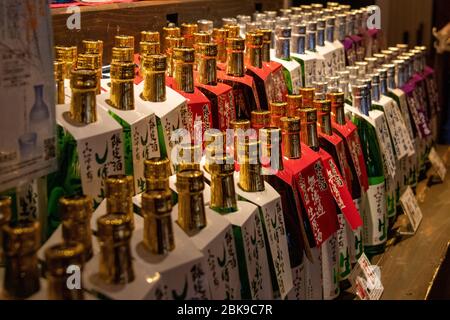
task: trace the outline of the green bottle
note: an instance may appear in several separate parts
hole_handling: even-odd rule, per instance
[[[369,258],[384,251],[387,238],[387,219],[386,204],[385,181],[382,156],[375,129],[368,121],[358,115],[354,115],[352,121],[357,127],[366,164],[369,183],[369,188],[367,192],[368,204],[368,208],[363,215],[363,235],[364,251]],[[353,106],[363,115],[368,117],[371,104],[371,95],[369,87],[365,84],[360,85],[356,85],[352,87],[352,94]]]

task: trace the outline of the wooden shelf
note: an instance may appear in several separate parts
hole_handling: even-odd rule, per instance
[[[136,36],[136,46],[139,39],[139,33],[143,30],[161,30],[166,24],[168,15],[177,18],[178,23],[195,21],[205,18],[213,21],[215,26],[221,26],[221,17],[234,17],[239,14],[251,15],[258,6],[262,10],[276,10],[282,7],[283,0],[167,0],[163,1],[143,1],[128,3],[107,4],[96,6],[81,6],[81,30],[68,30],[67,25],[67,20],[70,15],[65,8],[52,9],[52,13],[55,45],[79,45],[83,39],[98,39],[104,41],[104,63],[109,63],[113,39],[115,34],[124,34]]]

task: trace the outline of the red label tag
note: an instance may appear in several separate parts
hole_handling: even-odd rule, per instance
[[[218,82],[216,86],[206,85],[196,83],[196,86],[208,97],[211,102],[213,119],[213,127],[218,129],[224,131],[229,127],[229,123],[236,118],[236,109],[235,111],[233,92],[231,87],[223,83]]]
[[[270,93],[268,93],[268,97],[269,101],[275,102],[279,102],[286,101],[286,95],[288,94],[288,90],[283,73],[283,69],[281,64],[277,62],[272,61],[268,63],[263,63],[271,70],[272,74],[272,81]]]
[[[344,138],[345,142],[348,147],[352,162],[356,172],[361,188],[365,191],[367,191],[369,186],[366,166],[364,156],[361,147],[359,136],[355,125],[349,121],[347,121],[346,125],[340,125],[333,121],[332,120],[332,125],[335,130]]]
[[[329,189],[323,165],[319,155],[306,146],[302,144],[302,156],[301,160],[285,160],[283,163],[285,168],[277,174],[281,179],[291,184],[294,183],[306,211],[315,241],[318,247],[337,231],[338,227],[338,223],[336,211],[336,207]]]
[[[319,153],[321,157],[325,170],[326,175],[330,190],[339,208],[344,215],[352,230],[354,230],[361,226],[363,222],[357,209],[353,201],[351,194],[346,186],[342,177],[336,164],[330,155],[325,151],[322,148]]]

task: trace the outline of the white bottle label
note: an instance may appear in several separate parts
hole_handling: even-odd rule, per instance
[[[351,272],[351,255],[350,250],[351,252],[349,241],[349,237],[348,233],[350,229],[347,225],[348,224],[345,219],[344,215],[339,211],[338,216],[339,228],[337,232],[338,257],[339,275],[339,280],[345,280]]]
[[[370,185],[367,192],[368,202],[368,209],[363,216],[363,242],[365,246],[372,246],[379,245],[385,242],[387,238],[386,204],[385,184],[384,180],[378,184]]]
[[[323,243],[321,247],[322,272],[323,282],[323,300],[330,300],[334,299],[339,295],[338,266],[338,254],[337,235],[333,234],[330,238]]]

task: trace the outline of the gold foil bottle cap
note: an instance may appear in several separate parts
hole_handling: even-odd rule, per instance
[[[318,122],[317,121],[317,110],[313,108],[309,108],[305,109],[302,109],[300,113],[301,119],[301,124],[305,125]]]
[[[286,116],[287,114],[287,103],[285,102],[270,102],[269,104],[269,108],[271,115],[271,125],[276,127],[280,127],[280,120],[281,118]]]
[[[84,259],[84,249],[82,243],[70,242],[65,242],[63,243],[54,245],[50,247],[45,250],[45,255],[47,271],[47,275],[58,277],[62,277],[67,275],[67,268],[72,265],[76,265],[82,268],[85,262]]]
[[[251,45],[252,46],[261,46],[263,43],[263,36],[261,33],[255,32],[247,32],[245,41],[246,39],[247,46]]]
[[[223,27],[227,30],[228,34],[228,37],[231,38],[239,38],[240,32],[240,26],[238,25],[226,25]]]
[[[169,159],[165,158],[151,158],[153,159],[145,160],[144,165],[144,175],[146,179],[156,180],[159,179],[168,179],[171,175],[171,170],[170,163]]]
[[[158,191],[144,192],[142,195],[142,211],[143,215],[148,215],[150,214],[156,216],[160,216],[165,215],[171,212],[172,208],[172,192],[169,190],[164,190],[162,191]]]
[[[236,131],[236,130],[240,129],[245,131],[251,128],[251,124],[249,120],[243,119],[238,119],[230,121],[230,127],[231,129]]]
[[[92,215],[93,211],[93,201],[91,197],[85,195],[77,196],[71,196],[61,197],[59,200],[59,204],[61,215],[62,220],[83,220],[90,219]]]
[[[132,48],[134,51],[134,38],[133,36],[125,35],[118,35],[116,36],[115,37],[115,47],[128,48]]]
[[[179,27],[171,26],[166,26],[168,27],[163,27],[163,37],[164,39],[167,37],[181,37],[181,31]]]
[[[317,110],[319,112],[327,113],[331,112],[331,101],[329,100],[315,100],[314,102],[314,106]]]
[[[167,68],[167,57],[164,55],[145,55],[143,60],[143,64],[144,68],[146,71],[155,72],[165,72]]]
[[[160,42],[160,36],[159,32],[155,31],[141,31],[140,36],[141,36],[140,41],[143,42]]]
[[[109,213],[97,219],[97,235],[101,241],[110,241],[115,242],[126,241],[131,238],[133,228],[132,223],[127,213],[122,213]]]
[[[81,69],[96,70],[100,68],[101,68],[100,55],[96,54],[79,54],[77,61],[77,69]]]
[[[173,51],[173,59],[185,63],[193,63],[195,59],[195,52],[193,48],[183,47],[181,48],[174,48]]]
[[[286,95],[287,101],[287,116],[289,117],[293,117],[297,115],[298,110],[302,108],[303,95],[288,95],[290,94]]]
[[[101,40],[83,40],[82,42],[84,50],[85,53],[94,54],[98,54],[102,55],[103,53],[103,41]]]
[[[334,93],[327,93],[327,99],[330,100],[332,106],[335,105],[339,106],[343,106],[345,101],[345,96],[343,92],[336,92]]]
[[[213,40],[217,43],[218,42],[224,42],[226,39],[228,34],[228,30],[224,28],[214,28],[213,31],[212,36]]]
[[[67,46],[69,47],[63,46],[55,46],[55,52],[56,60],[67,62],[72,62],[76,61],[77,55],[77,51],[78,51],[76,46]]]
[[[282,132],[280,128],[272,127],[267,127],[265,128],[259,129],[259,137],[261,145],[261,156],[260,154],[261,162],[264,165],[261,172],[265,175],[269,174],[273,174],[280,170],[283,170],[282,151]]]
[[[257,32],[258,33],[262,34],[263,38],[263,42],[270,43],[271,43],[272,35],[272,30],[268,29],[258,29]]]
[[[61,61],[54,61],[54,77],[56,81],[62,81],[64,80],[65,70],[65,63]]]
[[[194,38],[194,42],[195,44],[204,43],[209,43],[211,40],[211,36],[208,32],[202,31],[198,31],[200,32],[196,32],[193,34]]]
[[[211,175],[224,175],[231,174],[235,171],[235,167],[234,160],[232,156],[227,154],[217,154],[213,156],[212,156],[210,160],[209,169],[211,173]]]
[[[147,42],[141,41],[140,44],[140,52],[141,56],[146,55],[158,55],[161,53],[160,50],[160,43],[158,42],[153,42],[145,41]]]
[[[255,140],[249,140],[238,146],[238,161],[240,165],[239,180],[238,184],[241,189],[247,192],[259,192],[265,189],[264,181],[261,174],[261,164],[259,161],[258,150],[259,152],[259,142]]]
[[[226,43],[227,49],[231,50],[240,51],[244,51],[245,47],[245,40],[241,38],[227,38]]]
[[[72,70],[71,73],[71,78],[70,80],[71,88],[80,89],[96,89],[97,83],[97,74],[95,70],[87,70],[82,69],[78,70]]]
[[[217,44],[213,43],[198,43],[196,49],[199,54],[209,57],[216,57],[218,53]]]
[[[39,249],[40,245],[40,229],[38,221],[25,221],[17,223],[3,226],[3,248],[5,257],[16,256],[22,256],[34,253]]]
[[[289,132],[299,132],[301,129],[300,117],[284,117],[282,118],[281,119],[282,131]]]
[[[239,161],[240,164],[247,164],[251,163],[258,164],[259,162],[258,154],[259,148],[259,144],[260,142],[254,139],[250,139],[245,141],[244,142],[244,143],[238,145],[238,155],[240,156]]]
[[[182,143],[179,149],[178,160],[178,172],[189,170],[200,170],[200,163],[202,155],[202,151],[201,144]]]
[[[135,76],[135,67],[134,63],[130,62],[113,62],[110,67],[110,71],[111,79],[126,80],[133,80]]]
[[[300,95],[302,95],[302,108],[309,108],[313,107],[313,103],[315,95],[315,89],[313,88],[300,88]]]
[[[267,127],[270,125],[270,117],[271,115],[270,111],[260,110],[255,110],[251,112],[251,127],[257,130],[262,128]]]
[[[184,38],[180,37],[172,37],[172,36],[166,38],[166,45],[168,49],[178,48],[183,46],[184,44]]]
[[[191,35],[197,32],[198,32],[198,25],[195,23],[182,23],[181,26],[180,31],[181,29],[181,35],[183,35],[183,36],[187,34]]]
[[[105,194],[106,198],[110,198],[117,197],[124,198],[131,197],[134,193],[134,182],[132,176],[124,175],[112,175],[107,178],[105,182]]]
[[[204,141],[205,147],[209,146],[210,144],[215,143],[215,148],[217,145],[216,141],[218,141],[221,139],[222,142],[225,146],[226,138],[225,133],[216,129],[215,129],[206,130],[204,134]]]
[[[186,170],[178,173],[177,172],[176,187],[178,193],[187,192],[200,192],[204,190],[204,183],[203,172],[196,170]]]
[[[5,196],[0,196],[0,228],[1,228],[3,224],[9,223],[11,219],[12,215],[11,207],[12,203],[12,201],[11,197]],[[1,234],[1,229],[0,232]]]
[[[132,48],[124,47],[113,47],[112,50],[112,62],[118,61],[121,62],[130,62],[134,61],[134,51]]]

